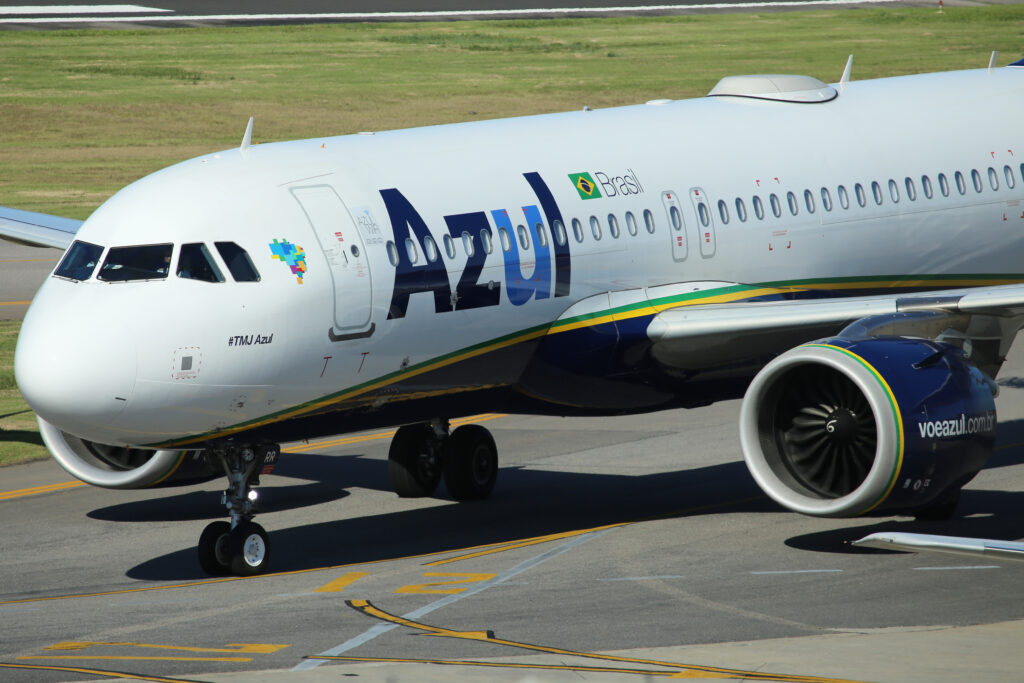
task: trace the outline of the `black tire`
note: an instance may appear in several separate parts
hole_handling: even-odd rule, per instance
[[[389,451],[388,470],[391,487],[400,497],[412,498],[429,496],[433,494],[441,480],[442,472],[441,460],[438,451],[431,448],[431,442],[435,439],[432,428],[424,425],[407,425],[398,429],[392,440]]]
[[[498,456],[494,439],[487,429],[477,425],[465,425],[455,430],[448,441],[444,461],[444,475],[446,486],[452,498],[459,501],[480,500],[488,497],[493,489],[496,481],[498,469]]]
[[[231,531],[228,540],[228,551],[231,557],[230,568],[232,573],[239,576],[249,576],[264,573],[268,565],[270,556],[270,548],[267,533],[260,525],[250,521],[241,523]]]
[[[211,575],[218,576],[227,575],[230,571],[230,556],[228,548],[228,540],[231,529],[229,523],[225,521],[216,521],[209,524],[202,532],[197,547],[199,563],[203,570]]]

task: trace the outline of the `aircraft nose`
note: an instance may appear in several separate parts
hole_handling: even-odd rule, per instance
[[[114,315],[98,313],[93,307],[74,306],[72,302],[58,301],[38,294],[22,325],[15,352],[15,374],[18,387],[32,409],[42,418],[63,430],[84,438],[101,441],[132,397],[136,374],[136,347],[126,321]]]

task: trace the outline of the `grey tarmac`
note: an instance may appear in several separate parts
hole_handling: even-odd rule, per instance
[[[999,446],[986,468],[967,487],[954,520],[921,524],[908,518],[814,519],[783,511],[758,492],[741,461],[736,433],[738,400],[699,409],[602,419],[483,416],[499,445],[503,468],[492,500],[459,504],[445,498],[399,499],[387,489],[387,430],[289,446],[275,474],[263,479],[260,522],[269,530],[275,574],[258,578],[210,580],[197,567],[194,546],[203,525],[222,516],[218,481],[183,488],[118,492],[77,485],[51,461],[0,469],[0,679],[6,682],[98,680],[85,669],[191,681],[332,681],[344,676],[370,681],[651,681],[669,674],[751,680],[964,681],[1013,681],[1024,664],[1024,563],[854,549],[848,542],[879,529],[1016,539],[1024,537],[1024,352],[1017,349],[1001,372]],[[12,494],[43,485],[53,491],[26,495]]]

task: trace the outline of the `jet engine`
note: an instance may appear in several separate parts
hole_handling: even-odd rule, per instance
[[[85,440],[60,430],[41,418],[37,418],[42,438],[49,451],[63,468],[78,479],[99,487],[119,489],[132,489],[196,483],[220,475],[209,468],[201,451],[155,450],[128,448],[101,444]]]
[[[810,516],[851,517],[872,511],[915,512],[934,510],[955,500],[960,488],[980,470],[993,448],[996,424],[994,382],[970,363],[958,347],[929,340],[895,337],[854,340],[832,338],[796,347],[768,363],[753,380],[743,400],[740,422],[741,443],[747,466],[760,487],[779,504]]]

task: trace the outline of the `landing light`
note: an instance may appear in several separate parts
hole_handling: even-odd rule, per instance
[[[258,494],[256,490],[250,490],[247,496],[249,501],[255,502],[258,498]]]

